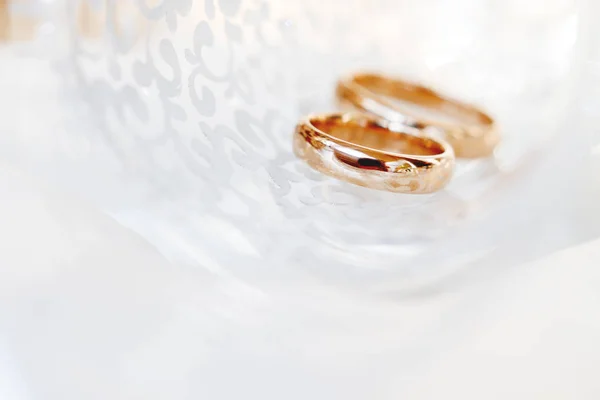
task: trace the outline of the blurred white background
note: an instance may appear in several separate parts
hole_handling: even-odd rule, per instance
[[[376,398],[597,398],[598,333],[599,243],[575,246],[598,236],[600,180],[598,120],[600,47],[592,24],[598,5],[565,0],[540,2],[488,1],[264,2],[167,0],[162,2],[110,2],[123,16],[119,35],[104,27],[105,3],[22,2],[9,8],[14,25],[0,49],[0,133],[0,237],[0,395],[2,399],[89,399]],[[416,78],[486,106],[502,121],[506,141],[493,160],[461,164],[453,186],[436,196],[411,198],[372,193],[310,175],[289,156],[288,132],[300,113],[332,107],[330,88],[338,74],[359,67],[379,68]],[[138,33],[141,40],[128,46],[127,36]]]

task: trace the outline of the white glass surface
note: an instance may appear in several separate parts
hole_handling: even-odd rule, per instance
[[[534,1],[524,5],[516,1],[438,0],[316,1],[164,0],[109,2],[55,2],[50,20],[55,23],[54,86],[61,121],[55,137],[48,137],[49,147],[21,151],[31,156],[31,168],[81,193],[152,243],[170,259],[213,268],[215,272],[254,282],[285,279],[314,279],[351,286],[395,289],[447,275],[474,260],[496,257],[519,241],[519,233],[542,236],[548,231],[534,229],[548,199],[559,199],[583,158],[563,159],[564,148],[575,154],[586,150],[585,128],[567,140],[559,133],[573,128],[582,68],[588,56],[588,30],[582,4],[574,0]],[[374,69],[414,79],[486,108],[499,122],[504,140],[492,159],[459,162],[454,180],[445,191],[427,196],[400,195],[363,189],[319,175],[294,157],[290,149],[294,122],[307,112],[335,110],[332,94],[337,76],[359,69]],[[525,258],[534,253],[525,248],[519,254]],[[55,172],[44,170],[50,158]]]

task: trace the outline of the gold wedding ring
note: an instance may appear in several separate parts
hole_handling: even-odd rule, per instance
[[[400,193],[431,193],[444,187],[451,178],[454,164],[454,153],[451,147],[443,141],[427,137],[417,129],[364,114],[352,113],[342,113],[310,116],[299,122],[294,135],[294,151],[297,156],[305,161],[313,168],[323,173],[341,180],[366,187]]]
[[[471,158],[484,157],[490,155],[499,141],[499,135],[493,119],[479,109],[444,96],[428,88],[401,80],[370,73],[359,73],[338,82],[336,93],[339,102],[343,105],[349,105],[354,108],[394,122],[400,122],[421,129],[428,127],[435,127],[441,129],[445,139],[453,148],[457,157]]]

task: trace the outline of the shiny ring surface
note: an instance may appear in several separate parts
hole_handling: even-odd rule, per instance
[[[468,158],[476,158],[490,156],[500,139],[495,122],[490,116],[479,109],[443,95],[423,86],[398,79],[372,73],[359,73],[338,81],[336,96],[342,106],[349,106],[353,109],[369,113],[388,120],[403,123],[421,129],[428,127],[434,127],[439,129],[445,139],[453,148],[457,157]]]
[[[294,136],[294,151],[297,156],[305,161],[313,168],[320,172],[338,179],[368,188],[401,193],[430,193],[442,189],[451,178],[454,166],[454,153],[451,147],[444,141],[427,137],[415,128],[393,123],[363,113],[337,113],[331,114],[308,116],[297,124]]]

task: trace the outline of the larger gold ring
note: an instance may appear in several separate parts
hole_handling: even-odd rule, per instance
[[[487,156],[491,154],[499,141],[499,135],[493,119],[482,111],[474,107],[444,96],[428,88],[412,83],[371,73],[358,73],[338,82],[336,93],[338,99],[342,105],[350,105],[354,108],[392,121],[401,122],[414,127],[421,128],[433,126],[440,129],[443,133],[445,138],[454,149],[457,157],[474,158]]]
[[[404,193],[431,193],[444,187],[451,177],[454,165],[454,154],[452,149],[446,142],[425,136],[417,129],[400,124],[396,124],[364,114],[347,113],[310,116],[299,122],[294,135],[294,150],[296,155],[307,162],[312,168],[335,178],[369,188]]]

